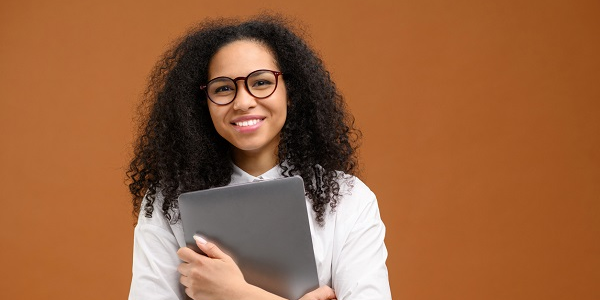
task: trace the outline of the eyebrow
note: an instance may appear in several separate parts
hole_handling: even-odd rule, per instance
[[[221,81],[229,79],[232,80],[234,79],[226,76],[219,76],[217,77],[216,77],[212,79],[208,80],[208,82],[215,81],[213,80]]]
[[[207,82],[209,82],[216,79],[221,78],[225,79],[226,78],[233,80],[237,78],[243,77],[242,78],[246,77],[252,73],[257,72],[255,71],[263,70],[266,72],[270,71],[272,69],[266,68],[260,68],[253,71],[252,71],[244,76],[238,76],[231,78],[233,77],[225,76],[217,76],[211,79],[208,79]],[[278,71],[279,67],[275,67],[276,70],[273,71],[281,72],[282,71]]]

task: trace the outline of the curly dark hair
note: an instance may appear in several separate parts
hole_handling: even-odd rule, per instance
[[[206,95],[198,87],[208,81],[208,66],[213,55],[224,46],[237,40],[247,40],[259,42],[271,50],[285,79],[289,104],[286,121],[280,133],[278,160],[284,177],[298,175],[303,178],[307,195],[317,216],[316,221],[322,225],[327,204],[334,210],[339,201],[341,172],[355,176],[358,169],[356,152],[361,134],[354,126],[354,117],[348,112],[342,97],[317,54],[291,28],[290,22],[279,16],[263,15],[245,21],[220,19],[203,22],[175,43],[155,66],[149,78],[149,84],[140,107],[140,121],[139,136],[134,147],[134,156],[126,173],[132,198],[134,217],[138,216],[144,197],[147,199],[143,208],[145,217],[152,217],[153,205],[159,191],[165,198],[161,208],[166,218],[173,224],[179,219],[177,199],[180,193],[227,185],[230,181],[233,169],[231,162],[231,145],[216,132],[209,114]]]

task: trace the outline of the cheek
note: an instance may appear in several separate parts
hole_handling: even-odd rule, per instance
[[[283,118],[284,123],[287,118],[288,110],[288,108],[287,101],[282,107],[281,109],[283,117]]]
[[[215,123],[216,117],[216,113],[211,105],[209,105],[209,114],[211,119],[213,123],[214,125]]]
[[[277,121],[277,123],[283,123],[287,119],[288,109],[288,101],[286,97],[278,97],[277,100],[270,103],[268,108],[271,112]]]
[[[274,109],[276,110],[278,114],[282,117],[284,121],[287,117],[288,110],[289,104],[289,100],[287,96],[287,92],[285,88],[285,85],[279,86],[276,92],[277,96],[277,101],[274,103],[275,105]]]
[[[277,108],[278,110],[277,114],[278,116],[276,124],[276,129],[280,134],[285,125],[287,118],[287,103],[283,103],[283,105],[281,105]]]
[[[209,112],[213,125],[218,133],[221,134],[223,127],[222,121],[225,113],[220,110],[217,106],[209,104]]]

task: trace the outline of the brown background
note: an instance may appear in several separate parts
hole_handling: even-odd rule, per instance
[[[131,272],[132,230],[128,190],[122,181],[131,150],[134,109],[150,69],[169,43],[194,23],[208,16],[247,16],[266,9],[296,17],[308,29],[310,43],[319,51],[347,100],[365,137],[361,153],[364,179],[378,196],[382,217],[387,226],[388,266],[394,299],[600,299],[600,3],[596,1],[464,1],[418,0],[396,1],[138,1],[3,1],[0,5],[0,179],[2,213],[0,219],[1,265],[0,299],[122,299],[127,297]]]

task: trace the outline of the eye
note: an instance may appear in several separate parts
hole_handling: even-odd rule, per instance
[[[227,81],[217,81],[210,84],[210,90],[209,90],[212,95],[228,95],[234,92],[235,92],[236,88],[235,84],[233,82]]]
[[[264,70],[259,70],[254,72],[249,75],[247,83],[248,83],[248,87],[254,90],[269,90],[274,88],[276,83],[276,78],[272,71]]]
[[[219,86],[215,88],[214,92],[217,93],[228,92],[234,90],[231,86],[223,85],[225,86]]]
[[[275,82],[267,79],[257,79],[252,81],[250,87],[254,90],[269,89],[273,87]]]
[[[251,86],[256,87],[258,87],[266,85],[269,85],[274,84],[270,81],[266,80],[258,80]]]

